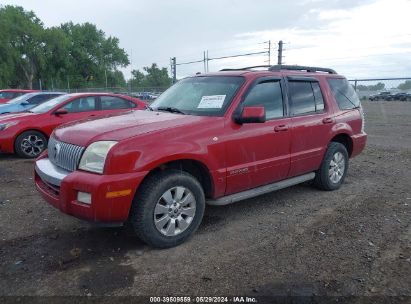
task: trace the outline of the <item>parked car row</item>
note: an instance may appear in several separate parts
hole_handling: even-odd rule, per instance
[[[66,94],[67,93],[61,92],[33,92],[31,93],[24,94],[7,101],[6,103],[0,104],[0,114],[3,114],[26,111],[50,99]]]
[[[0,153],[16,153],[20,156],[26,158],[37,158],[47,147],[47,143],[50,136],[53,131],[57,126],[83,119],[88,119],[98,116],[105,116],[115,114],[129,110],[140,110],[146,108],[146,103],[136,98],[118,94],[100,93],[79,93],[67,94],[59,92],[37,92],[23,95],[11,100],[7,103],[0,106],[0,128]]]
[[[388,91],[384,91],[377,94],[371,95],[369,97],[370,102],[371,101],[411,101],[411,95],[410,93],[402,92],[396,93],[394,94]]]
[[[145,101],[152,101],[158,98],[160,94],[159,93],[147,92],[137,92],[139,93],[134,93],[133,96]]]

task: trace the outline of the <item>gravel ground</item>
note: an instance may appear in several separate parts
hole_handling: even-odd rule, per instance
[[[101,228],[64,215],[45,203],[35,191],[32,178],[33,161],[0,154],[0,296],[47,295],[152,295],[207,296],[230,295],[271,296],[294,295],[306,296],[317,295],[340,296],[411,296],[411,170],[411,102],[365,102],[366,130],[369,135],[368,145],[363,154],[351,160],[346,182],[340,190],[333,192],[323,192],[304,184],[224,207],[207,207],[204,220],[199,230],[189,241],[178,247],[166,250],[155,250],[145,245],[124,228]]]

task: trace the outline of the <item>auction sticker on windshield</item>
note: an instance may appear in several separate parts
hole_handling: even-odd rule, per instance
[[[210,96],[203,96],[197,108],[222,108],[226,95],[212,95]]]

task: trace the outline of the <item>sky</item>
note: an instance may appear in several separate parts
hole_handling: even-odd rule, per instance
[[[1,4],[19,5],[28,10],[34,11],[47,27],[54,26],[70,21],[77,23],[92,22],[109,36],[114,36],[120,38],[120,45],[129,55],[132,64],[123,70],[126,78],[130,78],[130,71],[156,63],[160,66],[169,68],[170,58],[175,56],[178,63],[202,60],[204,51],[208,50],[208,58],[257,52],[264,52],[268,50],[267,41],[271,41],[271,64],[277,63],[278,40],[284,41],[283,64],[295,64],[330,67],[351,79],[395,77],[411,77],[411,27],[410,23],[411,0],[260,0],[256,1],[234,0],[210,0],[204,1],[182,0],[119,0],[113,1],[91,0],[41,0],[2,0]],[[266,54],[209,61],[209,71],[216,71],[223,68],[238,68],[247,66],[268,64],[268,51]],[[204,71],[203,63],[177,66],[177,76],[181,77]]]

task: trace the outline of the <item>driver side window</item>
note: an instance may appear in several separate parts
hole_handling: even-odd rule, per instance
[[[96,110],[96,106],[95,97],[91,96],[89,97],[84,97],[76,99],[62,107],[65,109],[70,113],[78,113],[83,112],[94,111]]]
[[[243,102],[243,106],[260,106],[265,108],[266,116],[266,120],[283,117],[284,116],[283,101],[281,88],[280,81],[265,81],[254,86],[250,91]]]

